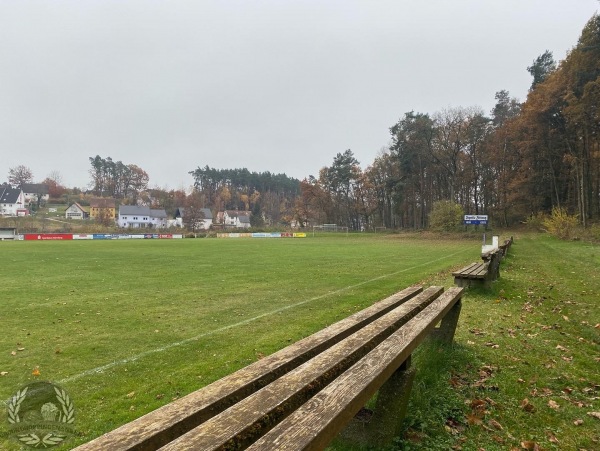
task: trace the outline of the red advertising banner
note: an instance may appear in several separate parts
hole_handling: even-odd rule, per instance
[[[24,234],[24,240],[73,240],[73,234],[49,233],[41,233],[39,234]]]

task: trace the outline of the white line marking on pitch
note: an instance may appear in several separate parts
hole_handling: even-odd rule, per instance
[[[105,365],[97,367],[63,379],[56,383],[62,384],[74,381],[83,377],[101,373],[113,367],[129,363],[150,355],[168,350],[200,339],[204,337],[218,333],[253,322],[264,317],[276,314],[292,308],[349,290],[378,280],[396,275],[435,262],[466,252],[462,250],[449,255],[394,272],[387,274],[330,292],[302,301],[279,308],[236,323],[232,324],[200,334],[190,338],[163,346],[155,349],[149,350],[121,360],[111,362]]]

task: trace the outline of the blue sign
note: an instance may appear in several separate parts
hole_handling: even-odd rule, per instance
[[[463,223],[466,225],[487,225],[488,223],[488,215],[464,215],[464,219]]]

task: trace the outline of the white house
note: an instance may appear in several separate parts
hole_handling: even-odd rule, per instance
[[[82,220],[88,218],[89,214],[80,204],[75,202],[68,207],[65,212],[65,219],[73,219]]]
[[[20,186],[23,191],[25,201],[25,205],[29,205],[32,203],[36,204],[41,203],[46,203],[49,199],[49,189],[48,185],[42,184],[25,184],[25,183]]]
[[[202,218],[197,221],[195,229],[197,230],[201,229],[205,230],[209,230],[213,223],[213,218],[211,210],[207,208],[200,208]],[[184,227],[183,218],[184,220],[185,210],[183,207],[179,207],[176,211],[174,216],[175,220],[175,225],[178,227]]]
[[[123,205],[119,207],[119,212],[117,222],[120,227],[127,228],[163,228],[167,226],[167,215],[164,209],[160,210],[153,210],[146,206]]]
[[[150,215],[152,227],[157,228],[166,228],[168,225],[168,220],[166,211],[163,209],[150,209]]]
[[[6,184],[4,185],[0,185],[0,215],[5,216],[26,216],[29,212],[25,207],[25,198],[22,189],[18,188],[13,188]]]
[[[224,227],[243,228],[251,228],[250,219],[251,211],[243,211],[225,210],[222,215]]]

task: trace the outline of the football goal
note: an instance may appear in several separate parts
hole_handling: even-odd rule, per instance
[[[340,226],[336,224],[323,224],[319,225],[313,225],[313,237],[318,233],[344,233],[348,234],[349,230],[348,226]]]

